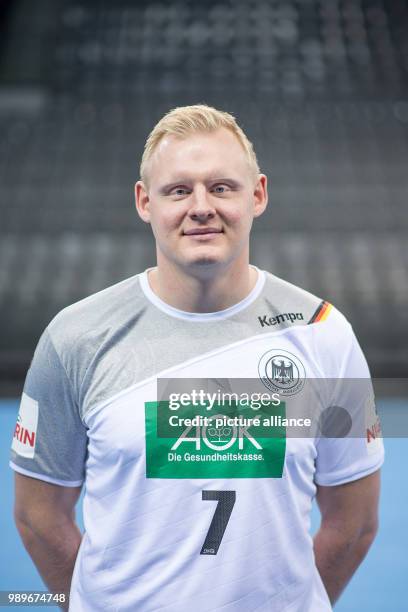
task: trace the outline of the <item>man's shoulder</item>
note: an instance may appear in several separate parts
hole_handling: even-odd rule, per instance
[[[302,288],[265,270],[266,276],[266,280],[263,295],[267,313],[261,319],[264,326],[268,324],[271,326],[283,324],[286,322],[291,326],[296,325],[309,325],[329,320],[338,324],[342,324],[346,323],[346,319],[342,314],[331,302],[326,299]]]
[[[56,314],[47,327],[53,341],[56,346],[63,344],[69,339],[69,343],[74,343],[87,333],[95,336],[100,332],[113,326],[119,328],[127,324],[133,319],[139,315],[145,304],[144,295],[140,287],[139,273],[86,297],[65,307]]]
[[[271,319],[266,319],[269,328],[263,331],[278,331],[288,327],[293,339],[300,331],[302,339],[320,364],[325,376],[335,378],[344,370],[345,366],[360,349],[351,324],[340,310],[329,301],[271,274],[267,272],[267,278],[265,291],[266,301],[270,301],[270,310],[274,309]],[[355,371],[358,371],[358,363],[364,363],[361,367],[366,368],[364,360],[359,357],[356,359]],[[263,319],[261,325],[265,328],[265,319]]]

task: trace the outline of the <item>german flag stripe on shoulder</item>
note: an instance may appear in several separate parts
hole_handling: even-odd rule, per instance
[[[309,321],[308,324],[314,323],[321,322],[327,319],[333,307],[330,303],[326,301],[322,301]]]

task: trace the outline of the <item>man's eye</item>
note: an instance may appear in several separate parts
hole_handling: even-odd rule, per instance
[[[228,186],[224,184],[220,184],[213,187],[213,191],[216,193],[223,193],[229,190]]]
[[[186,194],[187,192],[188,194],[188,189],[180,187],[178,188],[174,188],[171,193],[172,195],[181,196]]]

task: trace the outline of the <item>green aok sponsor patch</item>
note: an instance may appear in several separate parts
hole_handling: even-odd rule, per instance
[[[170,409],[168,401],[145,402],[146,452],[146,478],[187,478],[191,479],[220,478],[282,478],[286,446],[286,429],[279,424],[279,420],[285,418],[285,403],[281,402],[277,405],[269,404],[256,411],[249,406],[236,403],[229,405],[214,405],[210,412],[202,405],[188,405],[177,411]]]

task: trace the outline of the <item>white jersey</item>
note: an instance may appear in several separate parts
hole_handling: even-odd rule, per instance
[[[63,486],[86,484],[83,507],[85,531],[74,568],[69,609],[75,612],[119,611],[134,612],[323,612],[332,608],[315,564],[312,538],[309,532],[311,508],[317,485],[334,486],[361,478],[380,468],[384,454],[367,364],[348,321],[328,303],[264,271],[258,271],[258,283],[244,300],[225,310],[212,313],[187,313],[166,305],[152,291],[145,271],[63,309],[50,323],[40,339],[26,379],[12,449],[11,467],[19,473]],[[253,419],[248,427],[221,406],[221,393],[258,385],[274,399],[264,407],[250,405],[239,414]],[[208,378],[204,404],[190,399],[183,407],[181,392]],[[304,420],[296,429],[287,427],[291,413]],[[198,420],[181,421],[189,416]]]

